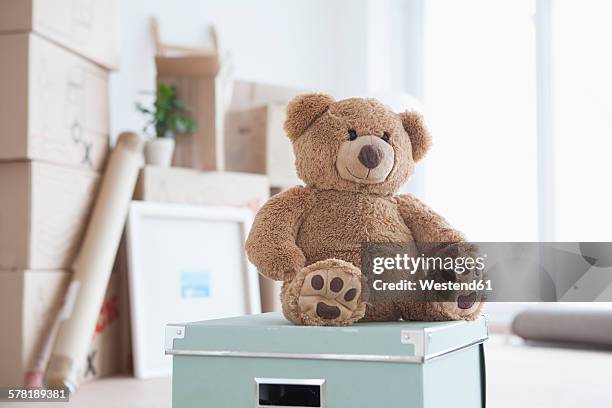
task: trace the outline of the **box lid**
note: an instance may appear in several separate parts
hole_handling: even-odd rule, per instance
[[[359,323],[349,327],[331,327],[297,326],[290,323],[279,313],[266,313],[262,314],[181,324],[171,324],[166,327],[165,354],[176,355],[218,356],[284,358],[378,361],[413,363],[420,363],[484,342],[488,336],[486,320],[483,316],[476,321]]]

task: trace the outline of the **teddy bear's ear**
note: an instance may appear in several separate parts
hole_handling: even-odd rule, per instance
[[[412,154],[415,162],[420,160],[425,156],[431,145],[431,137],[423,121],[423,117],[418,113],[413,111],[409,112],[408,111],[400,113],[400,116],[403,127],[408,134],[412,145]]]
[[[286,119],[284,124],[284,128],[289,138],[293,141],[303,134],[309,126],[329,108],[335,101],[330,95],[319,93],[311,93],[297,96],[288,104],[287,109]]]

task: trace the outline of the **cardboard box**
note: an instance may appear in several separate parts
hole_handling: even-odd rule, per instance
[[[308,90],[301,89],[284,86],[248,81],[234,81],[233,88],[232,98],[230,106],[230,110],[237,110],[239,111],[271,104],[286,104],[297,95],[309,92]]]
[[[131,335],[131,322],[129,298],[128,264],[127,255],[127,247],[125,239],[125,235],[123,233],[113,267],[113,275],[117,276],[119,290],[118,291],[119,304],[118,305],[120,311],[126,311],[120,314],[119,325],[120,338],[119,341],[120,346],[116,351],[119,355],[119,361],[118,370],[122,373],[133,373],[133,359]]]
[[[271,186],[283,189],[303,183],[298,177],[295,169],[293,147],[283,128],[286,112],[286,104],[276,103],[240,111],[232,111],[227,114],[225,147],[226,157],[226,167],[227,171],[246,172],[267,175]]]
[[[224,170],[224,150],[223,131],[225,108],[227,104],[226,96],[228,69],[219,59],[217,53],[208,55],[160,56],[155,57],[157,72],[157,82],[176,87],[177,95],[185,102],[197,123],[197,130],[189,134],[182,134],[177,136],[175,153],[173,161],[174,166],[190,167],[206,171]]]
[[[259,277],[260,292],[261,304],[262,313],[271,312],[280,312],[282,308],[280,297],[282,282],[278,281],[274,281],[260,274]]]
[[[0,32],[26,32],[33,31],[108,69],[117,69],[119,60],[118,32],[119,18],[119,6],[117,0],[3,0],[0,10]]]
[[[110,278],[95,330],[93,334],[86,360],[81,367],[80,383],[121,373],[126,373],[126,367],[130,364],[125,359],[123,354],[125,337],[122,332],[124,328],[123,322],[129,313],[129,309],[125,307],[122,291],[124,284],[119,273],[113,273]]]
[[[34,366],[46,342],[62,303],[72,272],[65,270],[39,271],[24,270],[26,271],[0,271],[0,307],[2,311],[2,331],[0,335],[0,386],[22,386],[26,375]],[[119,298],[119,280],[117,274],[112,274],[95,331],[92,335],[91,345],[87,360],[82,363],[80,381],[86,381],[122,372],[122,364],[118,351],[120,347],[120,321],[127,314],[127,310],[121,308]]]
[[[176,167],[170,168],[164,168],[153,166],[145,166],[140,172],[135,191],[134,200],[198,205],[221,206],[225,205],[250,208],[255,212],[262,206],[269,197],[269,184],[266,177],[259,175],[225,172],[201,172],[196,170]]]
[[[109,113],[108,72],[88,61],[34,34],[0,34],[0,53],[2,60],[0,67],[0,87],[4,96],[0,101],[0,121],[3,125],[0,141],[0,160],[12,160],[33,159],[100,170],[104,165],[109,147]]]
[[[40,162],[31,162],[8,162],[0,163],[0,269],[65,269],[71,267],[95,197],[100,176],[93,171],[71,168]]]

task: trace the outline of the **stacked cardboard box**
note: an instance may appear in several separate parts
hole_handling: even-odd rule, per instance
[[[203,51],[199,54],[194,54],[166,56],[159,55],[155,58],[157,74],[157,82],[174,87],[181,99],[185,101],[198,125],[197,129],[191,134],[182,134],[176,140],[176,148],[173,162],[175,166],[189,167],[207,171],[224,170],[223,139],[223,117],[225,102],[225,90],[227,86],[227,72],[228,68],[220,59],[216,52],[207,54]]]
[[[25,374],[33,367],[49,334],[71,275],[71,267],[80,243],[109,149],[109,72],[117,67],[117,2],[106,0],[75,1],[71,0],[4,0],[0,5],[0,84],[4,97],[0,99],[0,121],[3,125],[0,136],[0,299],[2,331],[0,335],[0,386],[18,386],[23,384]],[[83,362],[83,378],[94,378],[114,371],[119,364],[104,355],[118,338],[118,278],[114,276],[109,286],[87,362]]]
[[[279,86],[243,81],[235,81],[231,105],[226,118],[225,135],[225,157],[226,169],[230,171],[245,172],[268,175],[273,193],[302,183],[295,172],[293,148],[283,129],[287,103],[295,96],[306,91]]]

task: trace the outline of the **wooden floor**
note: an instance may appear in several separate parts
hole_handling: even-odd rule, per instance
[[[0,403],[1,408],[45,408],[60,407],[83,408],[171,408],[171,378],[164,378],[145,380],[138,380],[134,378],[109,378],[90,382],[80,386],[77,392],[70,396],[70,403],[44,403],[40,402],[32,403]]]
[[[494,408],[514,408],[518,407],[541,408],[572,408],[576,407],[605,408],[612,408],[612,351],[596,351],[516,345],[508,344],[503,338],[495,337],[490,340],[485,352],[486,356],[488,389],[488,406]]]
[[[491,338],[486,345],[488,408],[514,408],[519,407],[542,408],[574,408],[578,407],[601,408],[612,408],[612,352],[592,351],[524,346],[499,335]],[[0,406],[11,408],[33,407],[38,408],[63,407],[86,408],[171,408],[171,382],[169,378],[142,381],[131,378],[112,378],[85,384],[72,397],[70,403],[37,403],[33,404],[11,403]]]

